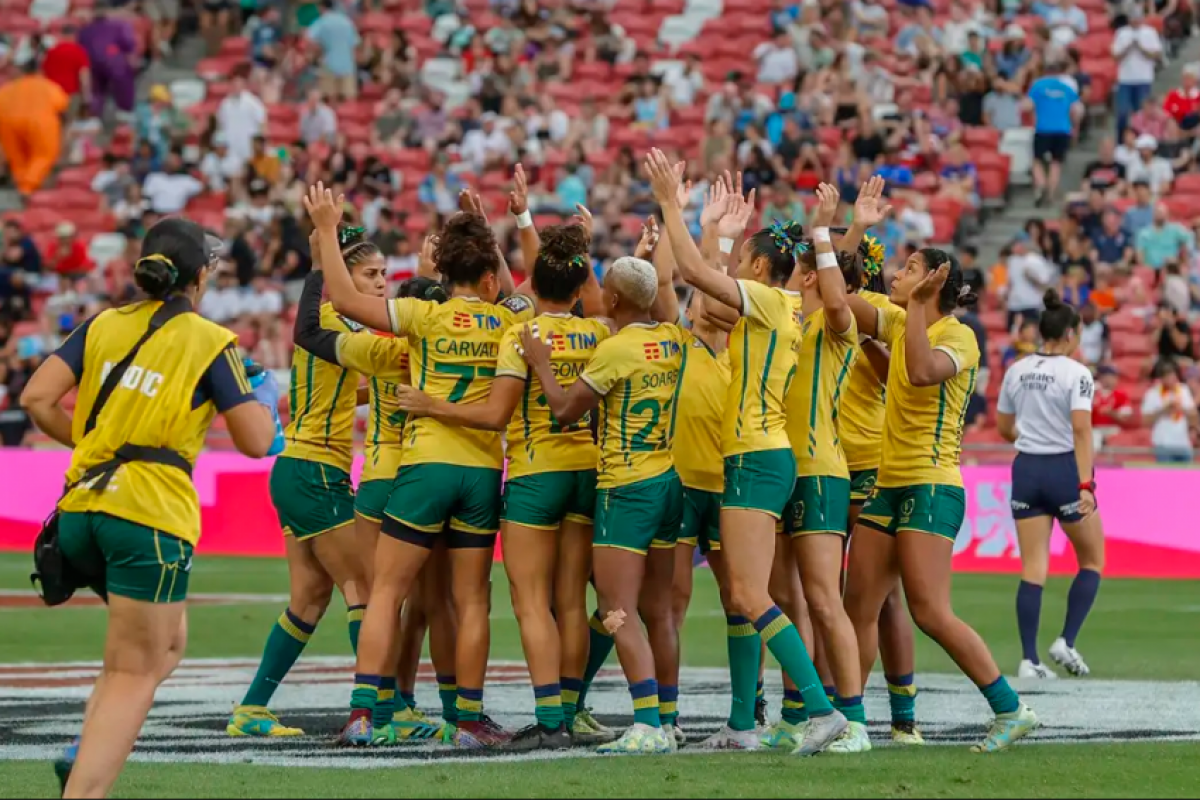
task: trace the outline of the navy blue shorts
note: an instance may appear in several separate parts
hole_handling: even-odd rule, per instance
[[[1020,520],[1043,516],[1050,516],[1062,522],[1078,522],[1083,518],[1079,508],[1080,481],[1074,453],[1043,455],[1018,453],[1012,465],[1012,488],[1010,504],[1014,520]]]

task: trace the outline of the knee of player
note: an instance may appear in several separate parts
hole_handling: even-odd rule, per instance
[[[838,594],[829,592],[822,589],[809,589],[805,594],[809,615],[813,619],[822,623],[827,622],[844,612],[844,606],[841,598]]]
[[[729,602],[734,612],[751,620],[755,619],[773,605],[771,598],[767,592],[746,583],[731,581],[729,596]]]
[[[955,618],[948,605],[909,596],[909,607],[915,624],[927,635],[936,640],[953,622]]]

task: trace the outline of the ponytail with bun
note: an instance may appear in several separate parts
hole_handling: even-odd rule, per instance
[[[152,300],[164,300],[198,283],[201,274],[210,260],[205,230],[197,224],[181,218],[166,218],[152,226],[143,240],[140,258],[136,261],[133,272],[135,283]]]
[[[540,297],[552,302],[567,303],[586,283],[592,268],[588,252],[590,240],[586,230],[582,225],[575,223],[549,226],[540,231],[540,248],[531,275],[534,292]]]
[[[1051,288],[1046,291],[1043,297],[1044,310],[1038,322],[1039,333],[1044,341],[1059,341],[1067,338],[1069,332],[1076,330],[1079,326],[1081,321],[1077,310],[1063,301],[1057,290]]]

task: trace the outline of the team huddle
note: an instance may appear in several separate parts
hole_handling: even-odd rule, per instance
[[[858,753],[872,749],[861,695],[878,655],[887,678],[893,743],[919,746],[912,622],[943,647],[984,696],[995,716],[976,752],[1001,751],[1036,729],[1038,720],[1005,680],[981,637],[950,608],[951,551],[966,510],[958,455],[968,400],[975,390],[980,353],[973,333],[951,313],[972,298],[952,255],[930,247],[912,254],[885,288],[882,247],[868,232],[890,212],[878,176],[862,186],[849,228],[831,228],[841,200],[835,187],[821,184],[808,230],[785,220],[749,234],[755,196],[727,174],[707,190],[696,242],[683,215],[691,193],[679,165],[652,149],[644,163],[662,219],[648,218],[635,254],[615,260],[600,285],[591,266],[591,215],[538,231],[533,227],[519,165],[510,202],[530,279],[516,287],[477,198],[464,191],[462,208],[422,250],[420,274],[388,298],[384,257],[361,229],[342,225],[344,201],[318,183],[306,195],[315,264],[299,303],[284,450],[273,466],[269,488],[286,538],[291,598],[268,638],[256,676],[227,723],[230,736],[298,736],[268,709],[338,589],[345,598],[356,672],[339,744],[383,747],[436,738],[459,748],[522,752],[593,744],[609,754],[673,752],[684,740],[679,717],[680,632],[691,599],[694,550],[699,547],[713,569],[726,619],[731,696],[728,722],[698,748]],[[187,635],[183,606],[200,508],[187,478],[209,423],[220,412],[239,451],[255,457],[272,454],[274,383],[246,377],[229,333],[191,313],[169,319],[197,301],[216,262],[201,230],[185,220],[166,220],[148,235],[134,275],[153,301],[98,315],[103,339],[77,331],[31,382],[22,400],[45,432],[77,450],[60,510],[62,551],[72,565],[95,558],[111,605],[106,668],[88,704],[82,738],[57,765],[68,796],[99,796],[112,785],[160,683],[178,665]],[[533,688],[535,723],[515,733],[502,729],[485,711],[493,559],[498,535]],[[630,690],[634,723],[621,733],[600,725],[585,705],[590,683],[615,647]],[[414,683],[426,633],[442,706],[440,723],[417,708]],[[762,675],[766,649],[783,666],[782,714],[768,721]],[[356,492],[350,478],[357,407],[367,407],[365,465]],[[56,404],[75,386],[100,426],[73,424]],[[120,379],[134,358],[159,372],[153,392]],[[676,275],[692,288],[683,309],[674,287]]]
[[[652,150],[645,165],[663,221],[648,220],[635,256],[617,259],[600,287],[591,268],[589,217],[536,231],[527,212],[520,170],[510,203],[531,268],[527,284],[515,287],[486,222],[470,195],[422,256],[432,275],[406,281],[397,300],[386,298],[382,257],[359,229],[342,226],[342,202],[319,184],[307,195],[316,264],[300,302],[286,449],[272,471],[271,492],[288,540],[293,600],[272,632],[257,677],[228,723],[231,736],[299,736],[268,710],[273,691],[304,648],[337,585],[346,598],[357,667],[340,744],[380,747],[436,737],[456,746],[518,752],[596,743],[604,753],[665,753],[681,744],[680,631],[690,600],[694,549],[706,555],[719,584],[727,622],[732,699],[727,724],[701,748],[855,753],[871,749],[862,700],[864,683],[881,648],[888,679],[894,742],[918,745],[911,618],[950,653],[987,698],[996,718],[977,750],[1001,750],[1036,728],[1037,719],[1006,683],[979,636],[953,614],[949,604],[950,551],[966,510],[958,457],[966,406],[975,386],[979,354],[973,333],[950,313],[967,292],[955,260],[931,248],[912,256],[884,294],[880,247],[867,231],[888,213],[878,177],[864,186],[850,228],[830,233],[839,194],[823,184],[809,231],[785,221],[746,235],[755,200],[731,180],[717,180],[707,195],[697,244],[682,215],[690,194],[678,165]],[[485,713],[491,566],[498,531],[532,683],[535,724],[506,732]],[[596,721],[585,705],[589,685],[614,646],[629,685],[634,723],[618,736]],[[425,716],[413,699],[417,664],[427,629],[443,708],[440,724]],[[356,495],[349,482],[357,387],[367,384],[366,465]],[[765,649],[784,667],[782,716],[768,725],[761,684]],[[672,285],[676,273],[694,289],[684,310]],[[589,582],[600,606],[589,616]]]

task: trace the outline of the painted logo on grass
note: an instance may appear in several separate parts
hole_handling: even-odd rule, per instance
[[[309,735],[294,739],[229,738],[224,731],[228,715],[249,682],[257,665],[250,661],[188,661],[161,690],[134,757],[144,761],[208,763],[250,763],[275,766],[346,767],[414,766],[448,759],[503,760],[555,757],[587,757],[590,751],[581,748],[566,753],[504,756],[465,752],[430,743],[375,750],[340,750],[330,747],[332,737],[346,718],[352,665],[343,659],[304,659],[277,694],[271,706],[286,724],[302,727]],[[1015,683],[1025,700],[1035,708],[1044,725],[1031,739],[1043,743],[1200,739],[1200,685],[1193,683],[1154,683],[1064,680],[1051,683]],[[0,759],[50,759],[79,729],[83,704],[97,671],[94,664],[38,665],[0,666]],[[966,746],[982,738],[990,714],[978,691],[961,677],[921,676],[917,718],[931,744]],[[724,669],[684,669],[680,682],[681,722],[692,744],[716,731],[728,713],[728,679]],[[514,729],[532,721],[533,696],[523,664],[491,664],[485,698],[488,711],[499,723]],[[616,728],[630,724],[630,701],[620,673],[610,670],[601,675],[588,700],[599,720]],[[871,684],[866,700],[872,733],[877,743],[887,742],[887,697],[882,685]],[[417,694],[422,707],[433,717],[439,710],[431,668],[423,664]],[[767,676],[772,713],[777,715],[781,693],[777,675]]]

